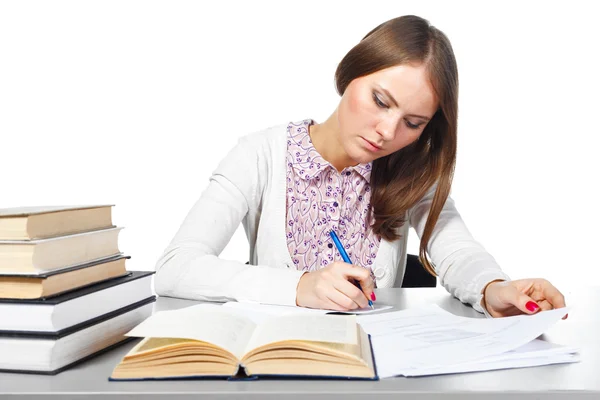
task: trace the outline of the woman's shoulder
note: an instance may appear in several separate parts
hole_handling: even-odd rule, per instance
[[[288,149],[288,142],[290,138],[290,130],[304,125],[313,120],[308,119],[297,122],[294,121],[273,125],[263,129],[249,132],[244,134],[238,138],[237,143],[231,150],[227,159],[236,159],[236,164],[240,165],[240,161],[257,163],[264,167],[268,167],[274,163],[279,166],[281,159],[285,159]]]
[[[287,131],[288,123],[275,125],[259,130],[246,133],[239,137],[235,146],[230,149],[226,157],[222,160],[217,168],[216,172],[227,175],[232,170],[259,168],[259,170],[268,169],[273,163],[278,164],[278,159],[285,157],[287,149]],[[245,173],[250,173],[250,170],[246,170]]]
[[[314,121],[310,119],[306,119],[298,121],[291,121],[270,126],[266,128],[245,134],[238,139],[238,143],[236,147],[239,153],[243,153],[245,157],[255,159],[260,162],[262,161],[269,165],[273,163],[279,165],[282,158],[286,157],[288,149],[288,143],[290,139],[290,133],[297,128],[305,128],[309,122]]]
[[[264,147],[285,146],[286,142],[287,130],[289,123],[284,123],[280,124],[274,125],[266,128],[248,133],[240,137],[239,142],[247,146],[252,146],[258,148]]]

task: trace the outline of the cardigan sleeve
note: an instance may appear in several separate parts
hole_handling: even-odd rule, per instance
[[[231,238],[251,207],[259,207],[262,193],[261,182],[265,174],[261,169],[259,153],[260,148],[256,141],[244,137],[238,143],[221,162],[211,177],[208,185],[187,215],[178,231],[156,264],[155,290],[158,295],[191,299],[215,301],[245,300],[273,304],[296,305],[296,291],[299,280],[303,272],[283,266],[265,266],[247,265],[237,261],[232,261],[219,258],[220,254]]]
[[[485,249],[482,245],[473,238],[463,221],[455,206],[453,199],[449,196],[446,201],[435,226],[430,240],[427,246],[427,252],[440,279],[441,284],[450,293],[461,301],[472,305],[476,311],[485,313],[481,306],[482,292],[487,283],[497,279],[510,280],[491,255]],[[409,210],[408,214],[409,224],[415,229],[420,239],[423,233],[437,185],[436,183],[426,194],[422,199]]]

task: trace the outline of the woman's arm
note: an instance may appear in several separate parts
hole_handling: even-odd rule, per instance
[[[437,222],[430,240],[427,246],[427,252],[433,264],[443,286],[454,296],[463,302],[471,304],[477,311],[484,312],[481,305],[482,291],[489,282],[496,280],[510,280],[491,255],[471,235],[457,210],[451,197],[448,197]],[[410,224],[421,238],[437,186],[435,184],[420,201],[409,210],[408,216]]]
[[[247,300],[275,304],[296,305],[296,289],[302,272],[285,267],[253,266],[234,261],[224,260],[218,257],[251,207],[259,207],[262,193],[260,182],[264,177],[259,176],[262,169],[258,155],[259,143],[254,139],[243,138],[221,163],[210,179],[209,185],[189,212],[175,236],[156,264],[155,290],[158,295],[201,300],[223,301],[232,300]]]

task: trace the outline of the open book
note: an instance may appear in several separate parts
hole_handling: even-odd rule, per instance
[[[129,332],[126,336],[145,337],[124,358],[115,368],[110,379],[120,380],[222,377],[240,378],[266,376],[311,377],[357,379],[377,379],[369,337],[356,322],[355,315],[334,315],[295,314],[275,317],[264,314],[253,314],[248,316],[246,311],[209,304],[202,304],[177,310],[158,312]]]

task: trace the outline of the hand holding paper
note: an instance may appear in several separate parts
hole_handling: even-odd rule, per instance
[[[484,306],[493,317],[503,317],[524,314],[534,314],[541,310],[550,310],[565,307],[565,299],[561,292],[549,282],[544,279],[522,279],[520,280],[494,282],[488,285],[485,291],[485,302]],[[567,318],[566,314],[563,319]]]

